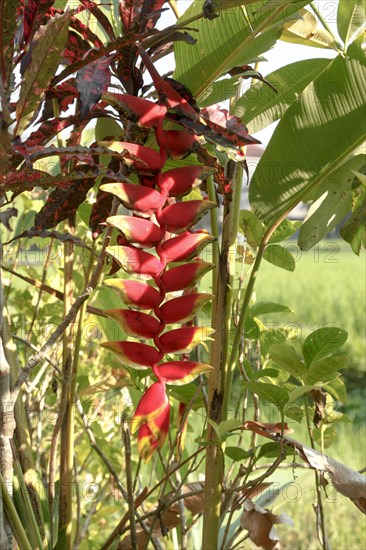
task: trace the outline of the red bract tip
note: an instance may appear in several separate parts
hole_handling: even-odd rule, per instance
[[[162,244],[158,252],[160,256],[165,258],[169,262],[174,262],[192,259],[199,254],[202,249],[210,243],[215,241],[214,237],[207,233],[196,232],[194,233],[185,233],[176,237],[169,239]]]
[[[195,293],[182,296],[168,301],[164,304],[160,308],[163,319],[166,324],[186,321],[192,318],[200,309],[206,303],[212,299],[213,295],[205,293]]]
[[[107,224],[116,228],[120,231],[127,242],[137,244],[149,248],[154,246],[162,240],[164,234],[160,228],[155,224],[146,219],[128,216],[113,216],[106,219]]]
[[[152,316],[134,310],[122,309],[109,309],[104,312],[108,317],[115,320],[126,334],[126,336],[136,336],[144,338],[153,338],[158,332],[160,328],[160,322]]]
[[[157,171],[162,168],[166,160],[166,155],[149,148],[135,143],[114,141],[100,141],[98,144],[123,156],[124,150],[134,157],[126,157],[125,161],[127,165],[132,166],[138,170],[147,170]]]
[[[192,152],[197,141],[196,136],[185,131],[175,130],[165,130],[158,130],[156,135],[159,145],[164,148],[169,158],[178,160],[186,157]]]
[[[125,341],[114,341],[110,342],[105,342],[100,344],[114,353],[123,363],[126,366],[132,367],[138,370],[143,369],[147,367],[151,367],[159,361],[161,360],[162,354],[157,351],[154,347],[145,344]]]
[[[172,204],[167,206],[161,211],[157,212],[157,218],[160,224],[165,226],[168,231],[174,233],[180,233],[186,230],[198,222],[207,211],[217,206],[214,202],[207,200],[193,200],[184,202]]]
[[[139,456],[143,459],[145,463],[149,461],[157,447],[162,448],[166,440],[169,431],[170,419],[170,404],[168,403],[167,407],[163,410],[161,414],[149,422],[141,424],[138,433],[138,450]]]
[[[112,246],[107,248],[107,253],[113,257],[121,267],[125,271],[130,274],[145,279],[153,278],[154,279],[159,275],[163,268],[162,263],[156,257],[149,253],[142,250],[127,246]]]
[[[196,166],[192,165],[170,170],[164,173],[159,173],[157,177],[158,185],[161,192],[172,197],[178,197],[186,194],[199,185],[206,176],[214,172],[213,170],[208,167]]]
[[[100,186],[101,190],[115,195],[120,199],[125,207],[132,210],[146,214],[153,214],[158,209],[162,207],[165,202],[165,198],[156,190],[129,183],[108,183]]]
[[[150,430],[154,431],[155,425],[150,422],[155,419],[163,413],[169,404],[168,397],[165,388],[165,383],[160,382],[156,382],[149,387],[139,402],[131,422],[131,433],[134,433],[142,423],[149,423]],[[154,435],[159,431],[157,429]]]
[[[198,345],[209,339],[211,334],[215,332],[213,329],[206,327],[184,327],[179,329],[174,330],[164,333],[160,338],[160,343],[164,353],[188,353]]]
[[[126,305],[143,310],[152,310],[160,304],[162,300],[160,293],[154,288],[144,283],[122,279],[109,279],[104,281],[105,285],[115,290]]]
[[[213,367],[204,363],[188,361],[172,361],[159,365],[159,372],[161,377],[167,384],[176,385],[181,385],[188,384],[201,374],[208,373],[213,370]]]
[[[156,127],[166,115],[167,110],[166,106],[158,104],[142,98],[138,98],[127,94],[120,94],[108,93],[103,95],[103,99],[107,102],[118,106],[127,111],[136,117],[138,126],[149,127]]]
[[[198,119],[197,113],[185,99],[172,87],[170,83],[164,80],[157,71],[149,56],[144,49],[141,44],[137,44],[137,48],[142,59],[154,83],[156,89],[160,97],[164,99],[169,109],[180,107],[178,108],[191,118]]]
[[[209,270],[213,269],[214,265],[199,259],[196,261],[172,268],[164,272],[161,278],[163,286],[166,292],[172,292],[182,290],[196,285],[196,284]]]

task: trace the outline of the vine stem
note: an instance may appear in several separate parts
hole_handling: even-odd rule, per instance
[[[314,472],[315,477],[316,489],[317,503],[314,507],[316,512],[316,519],[318,530],[318,536],[320,540],[323,550],[330,550],[330,547],[326,537],[325,520],[324,510],[323,505],[321,491],[321,486],[320,473],[317,469]],[[311,424],[308,404],[307,400],[307,396],[304,396],[305,409],[307,426],[310,443],[312,448],[315,449],[314,439],[311,430]],[[321,537],[319,537],[319,529],[320,527]]]

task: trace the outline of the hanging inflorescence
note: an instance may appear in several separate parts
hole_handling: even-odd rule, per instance
[[[206,231],[192,229],[196,222],[210,209],[217,205],[206,199],[178,202],[181,197],[187,194],[204,179],[209,171],[205,166],[193,165],[164,171],[164,166],[168,158],[182,158],[191,151],[196,137],[186,131],[164,130],[163,123],[167,110],[166,106],[132,96],[124,95],[121,100],[134,114],[139,125],[154,129],[160,151],[130,142],[103,142],[106,146],[127,154],[131,157],[131,162],[139,177],[140,184],[128,182],[102,184],[101,189],[116,196],[133,215],[120,215],[109,217],[107,223],[119,231],[118,244],[107,249],[108,253],[126,273],[134,279],[108,279],[105,283],[116,291],[129,309],[111,309],[105,313],[118,322],[126,334],[139,339],[152,339],[154,346],[129,340],[106,342],[102,345],[115,353],[127,366],[137,369],[150,368],[156,379],[143,395],[132,418],[131,428],[132,434],[138,430],[138,448],[140,456],[148,461],[157,447],[162,447],[166,439],[170,421],[170,406],[165,384],[188,384],[200,374],[208,372],[213,368],[206,364],[183,359],[177,360],[166,360],[165,355],[189,354],[194,347],[206,340],[213,331],[205,326],[187,326],[200,308],[213,297],[209,294],[197,292],[195,288],[200,278],[214,266],[198,257],[202,249],[215,239]],[[187,110],[191,107],[177,92],[169,90],[168,107],[178,102]],[[182,295],[173,298],[170,293],[182,291]],[[152,280],[154,286],[140,280],[135,279]],[[155,248],[155,254],[145,250]],[[172,329],[170,325],[182,325]]]

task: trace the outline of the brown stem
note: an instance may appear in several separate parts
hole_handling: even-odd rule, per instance
[[[127,491],[130,527],[130,532],[131,550],[137,550],[138,546],[137,541],[136,529],[135,512],[134,501],[133,486],[131,468],[131,454],[130,433],[128,424],[125,419],[122,419],[121,429],[125,455],[125,461],[126,481]]]

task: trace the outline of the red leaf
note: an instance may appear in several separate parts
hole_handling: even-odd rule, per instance
[[[165,323],[168,324],[187,321],[196,315],[203,305],[212,299],[213,295],[205,293],[195,293],[182,296],[168,301],[161,306],[161,313]]]
[[[108,279],[103,282],[107,286],[114,289],[126,305],[143,310],[152,310],[160,304],[162,300],[160,293],[154,288],[147,284],[135,281],[123,279]]]
[[[50,8],[54,4],[55,0],[28,0],[28,1],[22,10],[23,14],[22,20],[23,28],[23,33],[22,40],[25,44],[29,44],[40,25],[44,23],[43,18]]]
[[[161,359],[161,354],[154,348],[145,344],[133,342],[121,341],[114,341],[110,342],[105,342],[101,344],[101,346],[108,349],[118,356],[124,365],[140,370],[146,367],[151,367]]]
[[[203,363],[187,361],[173,361],[158,365],[159,373],[164,381],[169,384],[180,385],[188,384],[201,374],[209,372],[213,370],[212,366]]]
[[[18,101],[16,107],[16,126],[14,130],[14,135],[20,134],[29,124],[43,96],[44,92],[48,89],[50,82],[56,71],[66,42],[71,13],[69,12],[62,15],[56,16],[50,19],[46,25],[41,27],[38,33],[37,41],[32,51],[31,59],[23,78]]]
[[[198,222],[207,211],[217,206],[214,202],[207,200],[193,200],[169,205],[157,213],[157,218],[160,224],[165,226],[168,231],[177,234],[185,231]]]
[[[192,233],[185,233],[176,237],[167,240],[162,245],[158,247],[158,252],[161,258],[165,258],[167,262],[175,262],[192,259],[199,254],[202,249],[210,243],[214,242],[215,238],[206,232],[198,232]]]
[[[99,50],[103,51],[104,47],[103,43],[96,34],[92,32],[89,26],[84,24],[79,18],[73,16],[70,22],[70,26],[82,36],[85,40],[89,42]]]
[[[104,311],[108,317],[113,319],[118,322],[118,323],[127,336],[136,336],[144,338],[154,338],[158,331],[159,331],[160,325],[159,321],[150,315],[145,314],[135,310],[117,309],[109,309]]]
[[[226,109],[222,109],[219,105],[212,105],[201,110],[201,113],[207,125],[216,132],[223,135],[235,146],[242,146],[250,144],[261,143],[257,140],[248,134],[248,130],[242,122],[240,118],[229,114],[229,113]]]
[[[116,195],[122,202],[126,208],[147,214],[152,214],[165,203],[165,199],[158,191],[145,187],[129,183],[108,183],[100,186],[100,189],[106,192]]]
[[[120,0],[120,12],[123,30],[124,34],[131,30],[135,32],[142,32],[147,28],[153,28],[159,18],[161,9],[166,0]]]
[[[163,194],[169,195],[171,197],[179,197],[188,194],[193,189],[202,183],[203,179],[215,171],[208,167],[191,165],[173,169],[165,172],[166,173],[159,173],[157,179],[159,188]]]
[[[111,24],[108,18],[95,3],[90,0],[78,0],[85,8],[89,10],[96,19],[107,35],[110,40],[115,40],[115,35]]]
[[[105,93],[110,82],[111,76],[110,67],[111,59],[108,57],[101,57],[78,71],[76,79],[77,88],[80,94],[81,112],[81,116],[84,117],[91,107],[98,103],[103,93]]]
[[[163,267],[159,259],[151,254],[139,249],[137,249],[131,246],[112,246],[107,248],[107,253],[113,257],[126,273],[144,278],[151,278],[155,279],[160,273],[162,271]]]
[[[63,60],[64,64],[72,64],[77,61],[80,61],[88,50],[90,49],[90,44],[80,36],[77,32],[69,31],[68,36],[63,54]]]
[[[160,227],[146,219],[129,216],[115,216],[107,218],[107,224],[117,228],[122,234],[126,242],[133,243],[149,248],[154,246],[161,241],[164,235]]]
[[[214,267],[214,265],[199,259],[199,260],[172,268],[164,272],[161,278],[164,288],[166,292],[172,292],[182,290],[195,285],[202,276]]]
[[[194,347],[210,338],[209,337],[214,331],[213,329],[206,327],[198,327],[185,327],[169,331],[162,335],[159,340],[164,353],[189,353]]]

